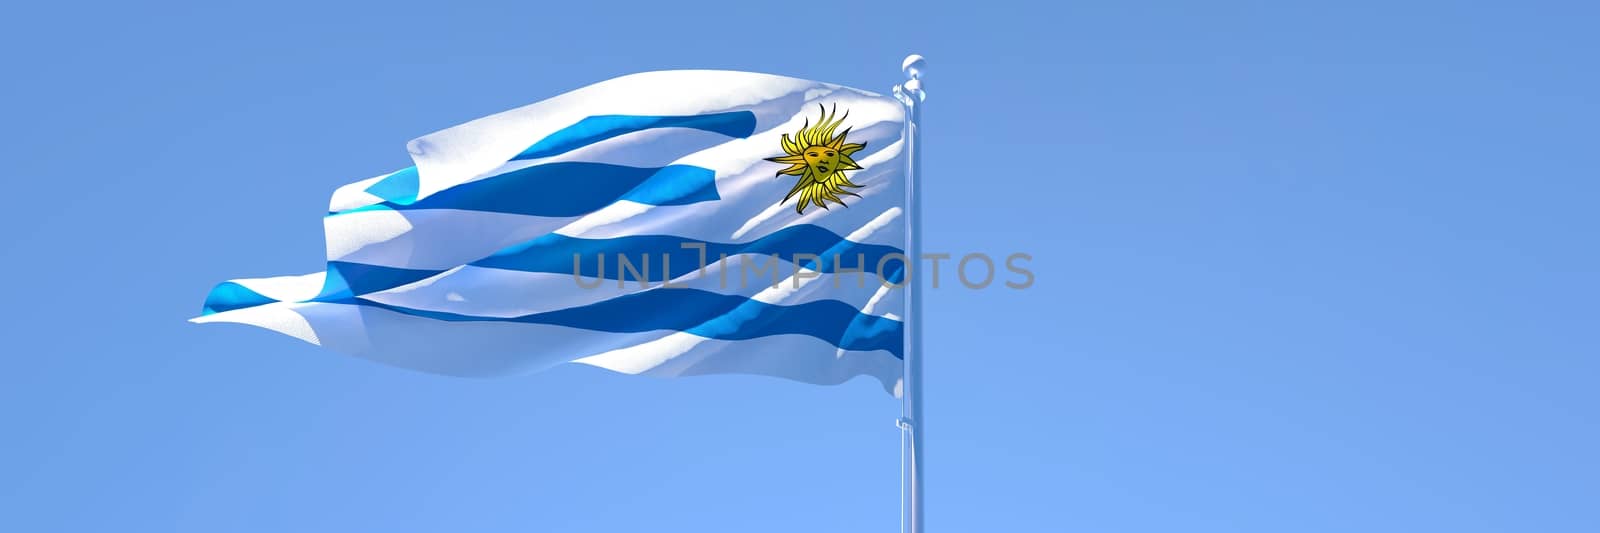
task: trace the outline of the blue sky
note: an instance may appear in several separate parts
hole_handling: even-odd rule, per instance
[[[1031,254],[1038,283],[1028,290],[941,288],[928,296],[928,517],[934,531],[1240,532],[1593,531],[1600,529],[1600,418],[1595,127],[1600,118],[1592,3],[1347,2],[1294,6],[1279,2],[1181,2],[836,4],[666,3],[333,3],[282,1],[237,7],[142,3],[12,5],[0,22],[6,207],[0,243],[8,295],[0,320],[7,343],[0,366],[0,530],[20,531],[891,531],[898,526],[898,405],[867,379],[827,388],[745,375],[658,381],[574,366],[503,380],[462,380],[387,368],[248,327],[188,325],[209,286],[223,279],[321,270],[321,216],[334,187],[407,165],[405,140],[627,72],[688,67],[758,70],[886,91],[907,52],[930,58],[925,146],[928,250]]]

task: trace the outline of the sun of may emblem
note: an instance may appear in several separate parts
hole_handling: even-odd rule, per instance
[[[839,196],[844,195],[860,197],[845,188],[861,188],[847,179],[846,171],[863,169],[850,156],[866,147],[864,143],[845,143],[850,127],[835,135],[835,131],[848,116],[848,109],[844,115],[835,119],[836,103],[832,111],[820,104],[819,124],[809,125],[809,119],[793,137],[783,134],[781,141],[782,148],[787,155],[766,159],[773,162],[787,164],[788,168],[777,171],[776,175],[788,175],[799,176],[797,183],[784,198],[783,203],[798,195],[797,212],[803,214],[809,203],[827,209],[830,201],[846,206]]]

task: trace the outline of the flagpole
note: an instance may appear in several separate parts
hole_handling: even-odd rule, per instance
[[[894,86],[894,95],[905,107],[907,119],[905,137],[907,158],[906,203],[908,207],[907,230],[907,317],[905,323],[902,416],[896,423],[902,431],[902,533],[924,533],[923,476],[925,455],[922,368],[923,285],[918,267],[922,254],[921,231],[922,226],[921,207],[920,123],[922,103],[926,96],[920,80],[927,65],[922,56],[914,54],[905,58],[901,68],[907,80]]]

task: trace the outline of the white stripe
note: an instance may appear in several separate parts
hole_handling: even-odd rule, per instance
[[[882,280],[873,271],[875,265],[867,265],[865,273],[822,273],[802,268],[798,277],[793,263],[781,260],[774,265],[768,256],[742,255],[729,258],[724,264],[711,257],[704,273],[691,272],[673,280],[670,287],[661,286],[659,256],[651,266],[653,274],[648,289],[642,289],[640,282],[630,276],[629,281],[582,279],[583,287],[572,274],[525,272],[463,266],[431,278],[400,287],[360,296],[380,303],[423,310],[489,317],[509,318],[593,304],[644,290],[671,291],[677,288],[697,289],[723,294],[746,296],[770,304],[792,305],[823,300],[837,300],[863,309],[883,286]],[[873,313],[879,315],[903,313],[903,297],[885,299]],[[841,258],[847,267],[855,267],[855,258]],[[777,272],[778,286],[773,288],[773,267]],[[613,268],[613,259],[608,260],[608,269]],[[592,266],[596,258],[585,258]]]
[[[811,121],[815,121],[818,110],[813,101],[808,101],[791,116],[772,118],[746,138],[733,138],[699,129],[678,127],[656,128],[633,132],[602,140],[569,152],[541,158],[502,162],[489,170],[452,186],[457,186],[543,164],[561,162],[589,162],[648,168],[672,165],[689,165],[712,169],[720,178],[750,170],[752,166],[763,165],[769,177],[785,165],[765,162],[766,158],[782,155],[779,142],[783,135],[792,134]],[[903,111],[898,104],[881,97],[844,93],[829,95],[828,106],[837,105],[849,112],[850,142],[868,144],[868,154],[880,147],[899,141],[902,131]],[[375,178],[361,182],[367,187],[376,182]]]
[[[683,206],[644,206],[631,202],[619,202],[583,217],[556,232],[564,235],[588,238],[607,238],[646,234],[665,234],[712,242],[747,242],[790,226],[811,224],[827,228],[842,235],[877,217],[883,211],[901,206],[904,202],[903,171],[900,156],[902,143],[894,142],[860,161],[866,169],[849,173],[849,179],[863,188],[851,190],[861,198],[845,197],[849,207],[831,206],[828,210],[810,206],[802,216],[794,213],[795,200],[780,203],[797,179],[791,176],[773,177],[773,166],[755,165],[735,173],[719,173],[717,187],[723,199],[714,203]],[[862,241],[869,244],[902,245],[904,241],[897,239],[892,241]]]
[[[430,209],[397,211],[383,209],[342,214],[324,218],[328,259],[401,268],[443,270],[483,258],[502,248],[546,234],[571,222],[575,217],[539,217],[522,215],[448,209]]]
[[[367,189],[394,173],[389,173],[342,186],[335,190],[329,202],[329,211],[333,212],[354,209],[374,204],[382,203],[384,199],[366,192]]]
[[[324,285],[325,277],[325,271],[310,274],[295,276],[285,276],[265,278],[238,279],[230,281],[269,298],[280,301],[303,301],[312,299],[319,294]]]
[[[717,133],[691,128],[668,127],[650,129],[624,134],[564,153],[541,158],[512,161],[484,176],[493,176],[531,166],[560,162],[593,162],[644,168],[661,167],[673,164],[692,164],[680,160],[686,155],[712,149],[736,139]]]
[[[311,323],[301,314],[295,311],[293,305],[305,305],[280,302],[196,317],[189,320],[193,323],[234,323],[251,325],[274,331],[317,345],[323,344]]]
[[[535,141],[590,116],[616,114],[653,115],[689,115],[744,110],[755,113],[758,132],[774,121],[785,122],[812,100],[839,93],[872,98],[873,93],[805,80],[755,73],[723,71],[666,71],[635,74],[601,82],[530,105],[499,113],[415,139],[407,145],[421,174],[422,197],[491,172]]]

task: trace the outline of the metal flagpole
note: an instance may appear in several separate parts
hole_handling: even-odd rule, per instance
[[[908,209],[907,222],[907,318],[905,322],[902,416],[897,423],[901,430],[902,450],[902,531],[906,533],[924,533],[923,476],[925,455],[922,377],[922,283],[918,266],[922,255],[921,238],[921,205],[920,124],[922,103],[926,96],[920,80],[927,65],[922,56],[914,54],[905,58],[902,69],[907,79],[894,87],[894,95],[905,107],[907,120],[904,137],[907,157],[906,204]]]

